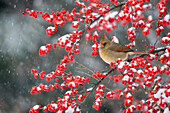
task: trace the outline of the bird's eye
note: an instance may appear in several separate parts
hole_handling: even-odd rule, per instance
[[[103,47],[104,46],[108,43],[104,42],[106,43],[103,43]]]

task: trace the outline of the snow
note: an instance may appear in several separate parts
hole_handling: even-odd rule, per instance
[[[132,101],[128,99],[127,102],[128,103],[130,103]]]
[[[76,43],[80,41],[80,39],[76,39]]]
[[[100,98],[97,98],[96,101],[101,101]]]
[[[159,80],[160,79],[162,78],[159,76],[154,80],[154,82]]]
[[[162,97],[165,99],[162,99],[163,102],[163,100],[167,103],[170,103],[170,96],[168,97],[167,98],[165,94],[165,90],[166,90],[168,89],[163,88],[161,89],[155,94],[154,93],[154,97],[159,99],[159,101],[156,103],[160,103],[160,99]],[[169,91],[169,89],[167,90]]]
[[[62,36],[57,40],[61,40],[61,42],[65,43],[66,41],[67,39],[68,41],[68,37],[69,37],[73,34],[67,34]]]
[[[54,109],[57,109],[58,108],[56,103],[54,103],[50,105],[54,107]]]
[[[147,23],[146,26],[146,27],[151,28],[152,24],[151,23]]]
[[[36,105],[32,108],[35,110],[39,109],[40,106],[38,105]]]
[[[79,95],[78,98],[80,101],[82,97],[82,95]]]
[[[14,8],[16,8],[16,4],[15,3]]]
[[[101,89],[98,91],[103,92],[103,90]]]
[[[144,7],[142,8],[147,9],[148,7],[152,7],[152,4],[146,4],[142,6]]]
[[[145,83],[141,83],[141,84],[145,90],[145,88],[146,88],[144,84]]]
[[[94,44],[93,43],[92,48],[96,48],[97,46],[98,45]]]
[[[165,40],[169,41],[170,39],[169,37],[163,37],[162,40],[165,41]]]
[[[72,91],[68,91],[64,94],[68,94],[71,95]]]
[[[157,70],[159,69],[155,66],[148,69],[153,72],[159,71]]]
[[[122,69],[125,63],[126,62],[120,62],[120,64],[118,66],[119,69]]]
[[[56,113],[62,113],[62,111],[60,110]]]
[[[153,20],[152,15],[149,15],[148,18],[149,21]]]
[[[102,12],[107,11],[105,10],[107,9],[103,8],[98,9],[102,11]]]
[[[165,12],[165,7],[162,7],[162,10],[160,10],[161,13]]]
[[[110,28],[112,29],[112,25],[110,24],[106,24],[105,27]]]
[[[96,7],[98,5],[95,3],[91,3],[92,6]]]
[[[129,68],[134,72],[138,71],[134,68]]]
[[[45,47],[47,46],[41,46],[40,49],[44,51],[47,50],[49,50]]]
[[[138,10],[137,13],[139,16],[143,13],[142,12]]]
[[[105,16],[105,19],[108,20],[110,19],[108,18],[115,18],[115,17],[118,13],[118,11],[114,11]]]
[[[167,14],[164,18],[164,19],[166,22],[170,22],[170,14]]]
[[[143,73],[143,71],[141,69],[136,72],[138,73]]]
[[[132,42],[135,47],[136,43],[136,42],[134,41]]]
[[[103,88],[105,86],[103,84],[99,85],[99,86]]]
[[[46,29],[52,29],[50,30],[54,31],[55,27],[51,26],[50,26]],[[49,30],[48,32],[50,32]]]
[[[39,87],[37,87],[37,91],[40,91],[42,89]]]
[[[48,21],[52,21],[51,20],[53,17],[53,15],[49,15],[50,17],[45,19]]]
[[[79,0],[76,0],[77,3],[83,5],[83,6],[86,5],[82,2],[79,2]]]
[[[91,88],[89,88],[85,91],[90,91],[94,88],[92,86]]]
[[[142,24],[146,23],[142,20],[141,20],[137,23]]]
[[[128,93],[126,96],[127,98],[132,96],[131,93]]]
[[[120,11],[119,16],[122,17],[124,16],[124,11]]]
[[[106,94],[112,94],[114,92],[110,91]]]
[[[69,96],[64,96],[66,101],[67,100],[69,99]]]
[[[141,8],[142,7],[138,4],[134,6],[137,8]]]
[[[100,15],[97,13],[91,13],[92,15],[98,18]]]
[[[135,60],[134,62],[129,64],[129,66],[133,66],[131,65],[137,66],[137,62]]]
[[[45,76],[50,78],[54,76],[50,74],[49,74],[48,74]]]
[[[166,48],[164,47],[159,47],[154,50],[160,50]]]
[[[112,42],[119,43],[119,41],[117,37],[116,36],[112,36]]]
[[[99,104],[97,101],[96,103],[97,107]]]
[[[141,100],[142,103],[145,103],[145,100]]]
[[[94,35],[95,35],[99,36],[96,30],[93,34]]]
[[[75,25],[76,25],[80,22],[78,21],[73,21],[72,23]]]
[[[162,54],[160,58],[164,57],[164,56],[168,57],[169,55],[168,51],[167,53],[165,50],[166,54],[165,52],[163,55]]]
[[[146,32],[149,30],[148,26],[147,28],[146,26],[143,31]]]
[[[132,86],[134,86],[138,87],[140,85],[136,83],[133,83]]]
[[[166,107],[163,113],[170,113],[170,111],[168,107]]]
[[[47,89],[48,87],[49,86],[45,85],[44,89]]]
[[[156,55],[152,54],[150,54],[150,57],[151,59],[156,57]]]
[[[65,86],[64,82],[63,84],[62,82],[61,86]]]
[[[44,106],[43,109],[46,109],[47,107],[48,106]]]
[[[135,27],[132,27],[127,30],[131,31],[134,31],[135,29]]]
[[[75,86],[75,81],[74,83],[73,81],[68,84],[70,85],[71,84],[74,88]]]
[[[80,111],[79,106],[78,108],[77,106],[76,111]]]
[[[122,80],[123,82],[123,80],[128,81],[129,77],[128,75],[125,75]]]
[[[164,29],[163,26],[158,27],[161,29]]]

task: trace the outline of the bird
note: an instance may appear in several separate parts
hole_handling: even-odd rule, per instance
[[[101,58],[105,63],[110,64],[111,62],[113,63],[117,63],[117,59],[120,59],[118,58],[122,59],[122,61],[126,60],[127,59],[129,55],[140,54],[152,54],[154,53],[149,53],[145,52],[135,51],[123,45],[116,43],[115,43],[111,41],[107,38],[106,34],[104,34],[100,41],[99,48],[99,54]]]

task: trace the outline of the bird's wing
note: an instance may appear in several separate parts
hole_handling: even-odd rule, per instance
[[[119,52],[128,52],[133,51],[133,50],[123,45],[111,42],[113,43],[112,46],[111,45],[108,49],[112,51]]]

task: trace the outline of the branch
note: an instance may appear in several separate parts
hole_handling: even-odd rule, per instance
[[[81,106],[86,100],[95,89],[106,77],[101,78],[96,84],[95,84],[90,92],[89,94],[88,92],[88,94],[84,99],[82,103],[81,102],[79,106]],[[111,69],[107,71],[106,74],[107,75],[108,75],[113,72],[116,68],[117,67],[113,68],[109,68]]]
[[[86,29],[87,31],[91,25],[102,17],[104,17],[104,15],[117,8],[118,8],[125,4],[125,2],[123,2],[121,3],[120,4],[115,6],[111,8],[103,15],[100,15],[97,19],[93,20],[90,24]]]
[[[80,107],[86,100],[95,89],[106,77],[101,78],[96,84],[95,84],[90,92],[89,94],[88,92],[88,94],[84,99],[82,103],[81,102]],[[156,49],[150,53],[157,53],[163,51],[167,50],[166,49],[166,46],[165,48],[157,49]],[[117,67],[113,68],[109,68],[111,69],[107,71],[106,74],[107,75],[108,75],[113,72],[116,68]],[[144,54],[140,56],[144,56],[147,54]],[[130,60],[132,60],[131,58]],[[128,60],[129,62],[129,59]]]

